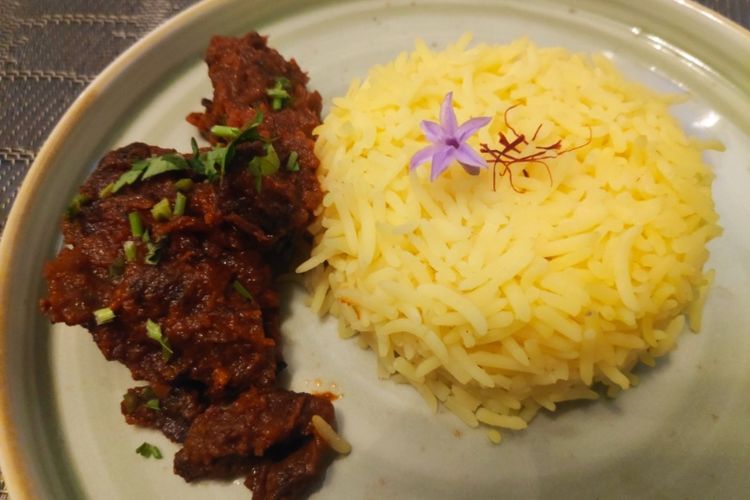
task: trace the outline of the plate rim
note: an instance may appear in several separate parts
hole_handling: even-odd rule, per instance
[[[0,468],[13,500],[19,500],[39,498],[37,486],[31,483],[27,459],[14,424],[9,394],[13,375],[2,361],[8,356],[7,341],[12,334],[7,327],[8,312],[11,308],[12,292],[8,276],[13,264],[19,257],[19,245],[13,244],[22,233],[40,183],[55,161],[56,157],[77,124],[94,105],[111,84],[121,78],[125,70],[156,47],[178,33],[196,19],[235,4],[235,0],[203,0],[187,8],[154,29],[127,49],[110,63],[82,92],[64,113],[40,149],[17,194],[0,240]],[[682,16],[691,17],[694,23],[707,26],[733,40],[740,52],[750,53],[750,31],[732,20],[694,0],[652,0],[652,7],[674,11]],[[598,0],[566,0],[567,5],[594,5]],[[628,0],[612,0],[613,5],[628,6]],[[327,0],[318,5],[337,3],[344,0]],[[750,99],[750,86],[745,92]],[[300,0],[299,3],[309,3],[305,0]]]

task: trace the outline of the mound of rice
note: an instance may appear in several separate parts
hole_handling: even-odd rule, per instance
[[[317,133],[316,152],[321,161],[320,180],[327,193],[313,231],[317,240],[311,258],[297,269],[309,273],[312,309],[337,316],[342,337],[355,336],[378,355],[381,375],[412,384],[435,411],[442,404],[470,426],[489,425],[491,441],[500,442],[499,428],[523,429],[540,408],[554,410],[557,402],[598,397],[592,386],[602,383],[613,394],[638,382],[631,370],[639,361],[648,365],[674,348],[687,320],[696,331],[711,274],[703,272],[707,242],[720,233],[711,195],[712,173],[701,159],[702,150],[714,146],[688,139],[667,108],[677,100],[625,80],[606,58],[574,54],[560,48],[539,48],[523,39],[506,46],[469,46],[469,35],[440,53],[421,43],[386,66],[375,66],[363,82],[354,81],[345,97],[338,98]],[[529,137],[543,124],[535,144],[550,144],[561,138],[563,147],[590,144],[548,162],[552,181],[542,165],[523,165],[530,176],[514,175],[515,192],[505,176],[494,179],[491,167],[472,177],[455,164],[433,183],[429,179],[429,164],[409,173],[410,156],[428,144],[419,127],[422,120],[438,121],[440,103],[451,90],[459,123],[476,116],[491,116],[494,120],[468,142],[477,150],[480,142],[498,144],[498,132],[509,133],[502,114],[516,103],[508,118],[515,129]]]

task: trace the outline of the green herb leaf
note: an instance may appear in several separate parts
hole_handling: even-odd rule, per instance
[[[137,250],[134,242],[129,240],[123,243],[123,248],[125,256],[127,262],[135,262],[137,259]]]
[[[299,171],[300,167],[298,160],[298,154],[296,151],[292,151],[289,155],[286,163],[286,167],[287,171],[292,171],[294,172]]]
[[[154,445],[147,442],[143,442],[135,451],[137,453],[146,458],[162,459],[162,454],[158,447]]]
[[[115,314],[111,308],[103,308],[94,311],[94,315],[95,321],[97,325],[102,325],[111,322],[116,318]]]
[[[141,161],[133,164],[130,170],[123,173],[115,182],[111,190],[111,194],[117,193],[120,189],[127,185],[131,185],[138,180],[143,172],[142,171],[145,166],[148,162]],[[136,165],[143,165],[143,169],[141,168],[136,168]]]
[[[266,156],[257,156],[250,161],[248,167],[250,171],[256,178],[256,188],[259,193],[261,191],[262,177],[271,175],[277,172],[280,166],[280,161],[275,149],[271,143],[265,144]]]
[[[168,220],[172,217],[172,212],[168,198],[164,198],[154,205],[151,210],[152,217],[157,221],[163,221]]]
[[[115,184],[113,181],[112,183],[110,183],[100,190],[99,194],[99,198],[105,198],[112,194]]]
[[[216,147],[209,151],[202,158],[202,167],[203,169],[201,173],[207,177],[209,181],[213,181],[218,177],[224,173],[225,169],[226,159],[228,148],[224,147]],[[220,168],[217,170],[217,166]]]
[[[227,139],[232,140],[239,136],[241,132],[239,128],[222,125],[215,125],[209,130],[213,135]]]
[[[138,171],[142,171],[146,169],[149,165],[151,160],[151,158],[146,158],[144,159],[138,160],[132,164],[131,169],[131,170]]]
[[[194,137],[191,137],[191,141],[192,157],[189,159],[187,161],[191,169],[197,173],[201,173],[203,170],[203,165],[200,158],[201,154],[196,140]]]
[[[118,256],[108,267],[108,275],[110,279],[118,278],[123,274],[125,267],[125,262],[122,256]]]
[[[161,257],[161,253],[162,249],[161,245],[152,243],[151,241],[146,242],[147,252],[144,258],[144,263],[151,265],[157,265]]]
[[[117,193],[120,189],[126,185],[131,185],[140,179],[145,180],[152,177],[166,172],[178,170],[186,170],[188,167],[188,163],[182,155],[175,153],[169,153],[164,155],[152,157],[136,161],[132,164],[131,169],[123,173],[115,182],[111,189],[110,194]]]
[[[179,191],[186,191],[190,190],[193,186],[193,184],[194,184],[192,180],[188,178],[184,178],[175,182],[175,189]]]
[[[91,201],[87,195],[81,193],[77,193],[73,198],[67,208],[66,213],[67,218],[72,219],[80,213],[82,207]]]
[[[174,210],[173,212],[175,216],[180,216],[184,215],[187,201],[187,197],[182,193],[178,191],[175,198]]]
[[[147,401],[145,405],[148,408],[156,411],[160,411],[161,410],[160,406],[160,402],[157,398],[152,398]]]
[[[257,130],[263,119],[263,114],[259,111],[256,115],[254,120],[246,126],[243,130],[234,140],[230,142],[226,149],[226,153],[221,166],[222,166],[221,175],[223,177],[225,171],[225,167],[229,165],[234,157],[236,148],[240,144],[247,142],[252,142],[258,140],[264,140]]]
[[[138,212],[131,212],[128,216],[130,226],[131,230],[131,234],[136,238],[139,238],[143,236],[144,232],[141,219]]]
[[[183,156],[178,154],[167,154],[151,158],[149,164],[142,177],[142,181],[166,172],[178,170],[186,170],[188,166],[187,162]]]
[[[212,126],[212,132],[216,135],[231,140],[227,146],[217,146],[202,154],[195,138],[191,138],[192,157],[188,158],[178,153],[170,153],[139,160],[133,163],[130,169],[121,174],[116,181],[104,187],[99,193],[100,199],[116,193],[125,186],[131,185],[140,180],[145,180],[167,172],[190,170],[205,177],[212,182],[218,177],[222,178],[234,157],[236,148],[239,144],[255,141],[266,141],[258,132],[258,126],[262,123],[263,114],[258,111],[253,121],[241,129],[223,125]],[[89,201],[85,195],[78,194],[72,201],[66,213],[70,219],[79,213],[81,206]],[[183,179],[176,182],[176,189],[181,190],[191,189],[193,182],[189,179]]]
[[[271,88],[266,89],[267,95],[272,98],[272,109],[277,111],[283,108],[290,98],[288,91],[290,83],[288,79],[283,77],[276,78],[274,86]]]
[[[173,352],[168,340],[162,333],[161,326],[150,319],[147,319],[146,326],[147,336],[161,345],[162,349],[162,356],[164,361],[168,361]]]
[[[251,294],[239,281],[235,280],[232,284],[233,287],[237,293],[247,300],[252,302],[253,298]]]

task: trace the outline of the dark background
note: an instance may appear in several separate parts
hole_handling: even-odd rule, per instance
[[[77,96],[109,62],[140,38],[180,11],[197,2],[188,0],[0,0],[0,228],[1,232],[18,188],[42,144],[64,112]],[[700,3],[713,9],[750,30],[750,0],[699,0]],[[0,474],[0,500],[6,500],[5,487]]]

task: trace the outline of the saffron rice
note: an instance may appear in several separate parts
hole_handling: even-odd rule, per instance
[[[320,182],[327,193],[313,231],[317,239],[311,258],[297,269],[309,275],[312,309],[337,317],[342,337],[356,336],[378,356],[380,375],[411,384],[435,411],[442,405],[473,427],[486,424],[491,441],[500,443],[499,429],[523,429],[542,407],[552,411],[560,401],[597,398],[592,386],[603,383],[612,395],[637,383],[631,369],[639,362],[649,365],[674,348],[687,320],[695,331],[700,327],[701,310],[712,274],[702,270],[708,256],[705,244],[720,233],[711,195],[712,173],[701,159],[702,150],[714,146],[687,138],[667,109],[677,100],[627,81],[605,57],[587,57],[559,48],[539,48],[523,39],[506,46],[479,45],[468,49],[469,35],[439,53],[418,42],[413,53],[402,53],[390,64],[374,67],[363,82],[354,81],[345,96],[334,100],[329,114],[317,131],[316,153],[321,161]],[[527,177],[516,171],[514,192],[506,177],[493,179],[491,168],[471,177],[456,165],[430,183],[428,165],[409,173],[409,159],[427,144],[419,127],[421,120],[435,120],[445,94],[452,91],[459,123],[476,116],[493,116],[493,121],[470,140],[470,145],[497,144],[498,132],[509,133],[502,114],[517,103],[508,116],[516,130],[529,136],[542,124],[536,144],[550,144],[561,138],[565,149],[591,141],[585,146],[548,162],[550,176],[542,165],[526,164]]]

